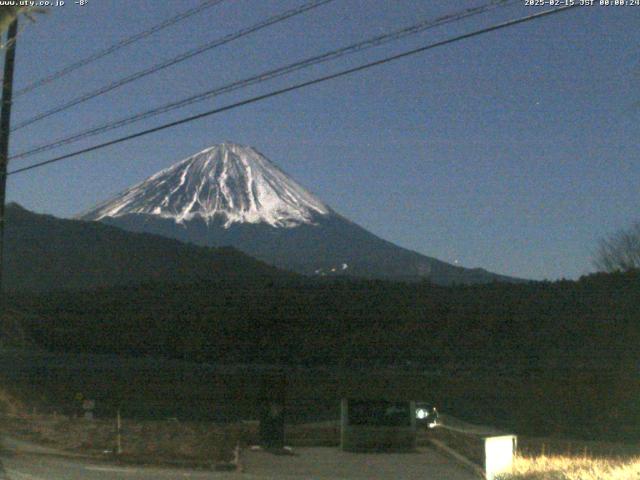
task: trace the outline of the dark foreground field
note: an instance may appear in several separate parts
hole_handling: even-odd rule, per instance
[[[247,365],[219,366],[148,357],[132,358],[113,355],[59,354],[14,350],[1,353],[0,384],[5,391],[22,401],[30,413],[75,416],[84,415],[83,401],[94,400],[94,415],[99,419],[114,419],[118,410],[124,419],[153,420],[205,421],[227,423],[256,420],[265,400],[274,399],[286,402],[286,423],[294,424],[338,420],[340,398],[378,398],[425,401],[433,403],[442,411],[471,422],[496,427],[522,435],[605,441],[634,441],[639,427],[637,423],[621,421],[632,413],[636,405],[632,400],[636,386],[630,377],[626,394],[630,401],[617,408],[618,418],[597,407],[605,402],[609,381],[605,375],[601,383],[593,383],[591,374],[584,376],[572,371],[531,372],[525,377],[505,371],[465,370],[434,370],[396,367],[384,369],[317,367],[287,367]]]
[[[97,415],[113,416],[118,407],[125,415],[152,418],[172,417],[232,421],[253,416],[260,397],[272,391],[286,397],[290,422],[336,418],[339,398],[349,394],[385,396],[383,392],[436,403],[445,411],[463,419],[529,435],[616,441],[640,441],[640,414],[638,372],[640,353],[640,271],[621,274],[598,274],[571,281],[441,287],[426,283],[412,284],[344,279],[315,280],[254,278],[251,282],[236,278],[190,284],[151,283],[139,286],[16,295],[7,300],[26,337],[45,351],[62,353],[60,359],[3,358],[2,377],[28,394],[32,403],[72,412],[77,396],[96,400]],[[112,354],[101,357],[81,356],[95,353]],[[279,370],[272,365],[289,365]]]

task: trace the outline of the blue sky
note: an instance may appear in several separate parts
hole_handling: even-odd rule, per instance
[[[529,278],[575,278],[592,270],[591,260],[599,238],[638,219],[640,200],[640,7],[586,7],[461,42],[334,81],[275,98],[31,172],[9,177],[9,199],[33,210],[69,218],[188,155],[225,140],[252,145],[340,213],[382,237],[400,245],[449,262]],[[327,5],[207,53],[13,133],[11,143],[12,153],[103,123],[414,22],[483,3],[475,1],[337,0]],[[200,1],[91,0],[82,8],[70,1],[29,23],[23,21],[17,49],[16,88],[187,9]],[[230,0],[15,100],[12,120],[17,123],[104,84],[300,4],[303,0]],[[297,82],[539,10],[523,3],[426,32],[413,37],[195,105],[46,154],[13,162],[13,168]]]

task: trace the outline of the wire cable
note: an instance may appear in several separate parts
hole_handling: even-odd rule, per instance
[[[296,8],[291,9],[277,15],[270,17],[251,26],[199,46],[170,59],[113,82],[90,92],[81,95],[57,107],[34,116],[17,124],[11,131],[15,131],[73,107],[130,83],[177,64],[198,55],[246,36],[255,32],[331,2],[335,0],[314,0]]]
[[[121,40],[114,44],[89,56],[75,62],[53,73],[33,82],[22,88],[16,91],[15,98],[25,94],[65,76],[74,71],[93,62],[111,54],[125,47],[152,35],[164,29],[225,1],[226,0],[206,0],[199,5],[176,15],[146,30]]]
[[[209,99],[220,95],[292,73],[299,70],[393,41],[422,32],[428,29],[459,21],[468,17],[481,14],[498,7],[507,6],[519,0],[502,0],[498,2],[493,1],[484,5],[445,15],[435,19],[426,19],[410,26],[371,38],[328,52],[318,55],[274,69],[210,90],[176,101],[118,120],[105,123],[17,154],[9,159],[13,160],[29,157],[68,144],[153,117],[191,104]]]
[[[392,62],[404,58],[418,54],[436,48],[516,25],[528,22],[575,8],[580,5],[575,4],[560,7],[508,21],[417,48],[328,75],[280,89],[225,106],[194,115],[112,140],[43,161],[11,171],[6,175],[12,175],[28,171],[65,160],[86,153],[102,149],[107,147],[198,120],[207,117],[304,88]]]

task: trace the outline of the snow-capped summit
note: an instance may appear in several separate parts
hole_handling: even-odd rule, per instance
[[[479,269],[464,269],[400,247],[380,238],[337,213],[300,185],[253,148],[226,142],[202,151],[165,169],[79,217],[84,220],[100,221],[129,231],[155,234],[202,246],[213,247],[230,246],[277,267],[309,275],[347,275],[374,278],[412,280],[427,280],[441,284],[464,283],[481,283],[498,280],[509,281],[514,280]]]
[[[220,221],[226,229],[235,223],[266,224],[275,227],[290,227],[313,222],[318,215],[329,215],[331,209],[287,175],[254,148],[228,142],[208,148],[161,171],[81,216],[84,220],[99,220],[135,214],[149,215],[166,219],[172,219],[177,223],[182,223],[199,217],[207,223],[214,219]]]

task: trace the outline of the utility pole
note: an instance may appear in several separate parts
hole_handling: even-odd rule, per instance
[[[9,145],[10,121],[12,102],[13,81],[15,58],[16,40],[18,25],[18,18],[16,17],[9,26],[7,37],[2,92],[2,97],[0,113],[0,307],[5,303],[2,301],[3,289],[4,247],[5,213],[5,204]]]

